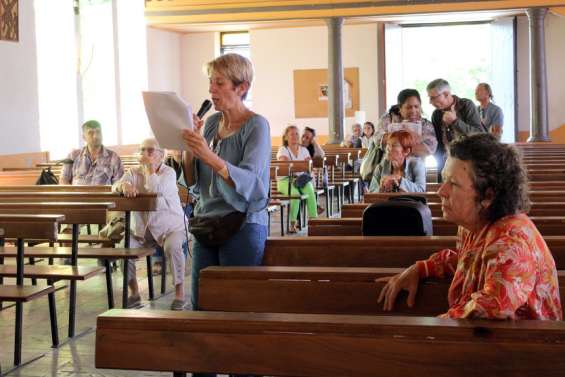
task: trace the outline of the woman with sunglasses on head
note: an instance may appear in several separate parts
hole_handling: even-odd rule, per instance
[[[392,133],[387,139],[384,157],[374,170],[369,190],[371,192],[425,192],[426,184],[426,172],[424,163],[420,158],[411,156],[412,151],[415,144],[413,134],[407,131],[401,130]]]
[[[252,266],[261,264],[267,235],[269,192],[269,167],[271,156],[271,143],[269,123],[266,119],[247,108],[244,102],[253,80],[253,67],[249,59],[236,54],[226,54],[208,63],[206,67],[209,78],[209,90],[216,113],[208,117],[205,123],[194,115],[195,130],[183,130],[182,136],[188,148],[184,155],[184,172],[188,187],[193,185],[200,196],[194,211],[194,217],[191,221],[191,232],[195,238],[193,242],[192,286],[192,299],[193,309],[198,310],[198,280],[200,270],[209,266]]]
[[[132,248],[162,246],[172,266],[172,272],[175,289],[175,298],[171,305],[171,310],[182,310],[185,305],[184,279],[185,271],[185,256],[183,252],[183,246],[186,240],[185,219],[178,192],[176,175],[175,170],[163,163],[165,154],[155,139],[146,139],[141,143],[140,151],[139,166],[132,168],[124,174],[122,178],[111,187],[114,192],[121,192],[127,197],[134,197],[139,193],[158,193],[156,211],[146,212],[140,212],[134,211],[132,216],[130,244]],[[128,302],[128,308],[139,306],[141,300],[136,276],[135,261],[128,260],[127,265],[129,276],[128,284],[131,292]]]
[[[285,130],[283,136],[283,145],[279,149],[276,156],[277,160],[282,161],[307,161],[312,159],[307,148],[301,145],[297,126],[293,125],[289,125]],[[298,196],[302,195],[306,195],[306,206],[309,218],[316,218],[318,214],[323,212],[323,209],[317,205],[317,200],[314,186],[312,181],[308,181],[301,188],[296,181],[296,177],[292,178],[293,182],[289,186],[289,177],[285,177],[277,181],[277,190],[284,195]],[[290,221],[288,233],[296,233],[299,229],[297,220],[299,211],[300,203],[300,199],[290,199]],[[297,177],[306,172],[293,172]]]

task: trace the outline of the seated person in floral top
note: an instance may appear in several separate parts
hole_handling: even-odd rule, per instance
[[[95,120],[86,121],[82,126],[83,138],[87,145],[81,149],[73,150],[68,156],[69,163],[64,164],[60,179],[60,184],[85,185],[111,185],[121,178],[124,172],[122,162],[118,154],[106,148],[102,144],[102,135],[101,126],[99,122]]]
[[[449,310],[441,317],[448,318],[463,318],[561,320],[562,314],[557,273],[553,257],[540,233],[525,213],[529,206],[526,175],[517,152],[513,147],[499,143],[491,134],[477,134],[453,142],[450,146],[450,156],[443,171],[444,182],[438,191],[442,204],[443,217],[459,225],[458,240],[456,250],[445,249],[434,254],[427,260],[417,262],[398,275],[377,281],[389,280],[379,296],[379,302],[384,302],[384,310],[392,310],[398,293],[402,290],[409,291],[408,305],[413,306],[420,279],[431,277],[453,277],[448,295]]]

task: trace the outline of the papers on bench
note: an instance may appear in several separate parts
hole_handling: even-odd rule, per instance
[[[143,98],[148,119],[154,135],[162,148],[177,150],[186,150],[187,148],[181,136],[182,129],[193,129],[192,116],[192,107],[181,99],[175,92],[143,92]]]
[[[393,123],[389,124],[388,130],[388,134],[396,131],[405,130],[411,132],[416,135],[421,136],[422,134],[422,127],[421,122],[410,122],[404,121],[406,122],[397,123]]]

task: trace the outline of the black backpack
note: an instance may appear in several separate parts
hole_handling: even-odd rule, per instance
[[[54,173],[52,172],[50,167],[46,169],[43,169],[37,181],[36,180],[36,185],[55,185],[59,184],[58,179]]]
[[[362,231],[364,236],[433,236],[431,209],[427,206],[426,197],[405,195],[401,196],[392,197],[387,201],[375,203],[366,208],[363,214]]]

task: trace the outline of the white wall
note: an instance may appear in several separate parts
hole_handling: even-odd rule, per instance
[[[33,1],[19,1],[19,42],[0,41],[0,129],[3,135],[0,139],[0,154],[35,152],[40,150],[39,127],[38,120],[39,116],[37,86],[37,68]]]
[[[152,91],[173,91],[177,93],[181,93],[181,61],[180,57],[181,39],[181,34],[148,27],[146,31],[147,37],[148,83],[148,89]]]
[[[265,116],[271,124],[271,135],[276,136],[281,134],[288,123],[295,123],[301,126],[307,125],[317,128],[320,134],[328,134],[328,123],[326,118],[294,119],[294,103],[293,70],[298,69],[327,68],[328,53],[327,48],[327,27],[308,27],[306,28],[290,28],[251,30],[251,57],[255,70],[255,77],[252,89],[253,110]],[[345,25],[343,31],[343,53],[344,67],[358,67],[360,71],[360,108],[368,113],[366,119],[375,121],[378,117],[377,70],[377,25]],[[208,97],[208,80],[202,69],[204,64],[218,56],[218,36],[216,32],[185,34],[181,39],[181,64],[182,96],[196,107],[200,105],[203,99]],[[354,123],[354,118],[347,118],[347,125]],[[150,62],[150,72],[155,69]]]
[[[205,33],[193,33],[182,36],[181,41],[181,73],[180,71],[182,85],[181,90],[181,94],[184,99],[193,106],[194,112],[196,112],[204,100],[209,98],[208,87],[208,78],[203,70],[203,66],[208,62],[212,60],[219,54],[218,43],[218,34],[213,32]]]
[[[265,116],[271,124],[271,136],[281,135],[287,124],[293,123],[301,127],[307,125],[317,129],[319,134],[328,135],[328,118],[295,119],[294,114],[294,102],[293,71],[297,69],[319,69],[328,67],[328,44],[326,27],[307,27],[305,28],[294,28],[251,30],[251,57],[255,67],[256,78],[253,87],[253,110]],[[360,108],[365,111],[367,120],[376,121],[378,117],[377,66],[377,25],[344,25],[342,34],[343,60],[344,67],[359,67],[360,77]],[[354,122],[354,118],[347,118],[347,127]]]

